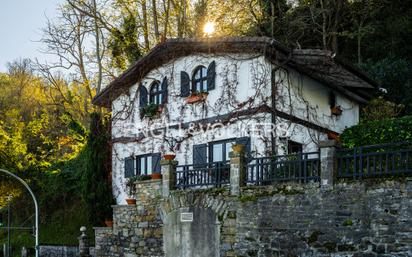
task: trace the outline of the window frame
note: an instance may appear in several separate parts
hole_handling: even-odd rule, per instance
[[[287,140],[287,154],[295,154],[302,153],[303,151],[303,144],[292,140]],[[300,151],[292,151],[293,148],[295,148],[298,147],[300,148]]]
[[[230,158],[228,159],[226,159],[227,153],[226,148],[227,150],[227,146],[225,146],[229,143],[234,143],[235,145],[237,141],[237,138],[228,138],[230,139],[226,139],[215,141],[209,142],[208,145],[208,154],[209,154],[208,158],[207,158],[209,162],[216,162],[218,161],[213,161],[213,153],[214,155],[213,147],[214,145],[223,144],[222,151],[222,161],[219,162],[226,162],[230,160]]]
[[[208,92],[208,69],[203,65],[198,65],[194,70],[192,76],[192,87],[191,89],[192,93],[197,93]],[[201,88],[198,92],[197,87],[197,83],[201,82]],[[200,73],[200,78],[196,78],[196,75],[199,71]],[[202,71],[202,70],[204,70],[204,75]]]
[[[153,169],[153,158],[153,154],[142,154],[144,155],[139,155],[135,156],[136,168],[136,174],[137,176],[142,175],[148,175],[152,174],[153,172],[153,170],[150,172],[152,173],[148,174],[148,169],[147,165],[148,161],[147,160],[149,156],[152,159],[151,162],[152,167],[151,168]],[[141,159],[145,159],[145,170],[144,174],[140,169],[141,169]]]
[[[156,80],[152,82],[149,89],[149,103],[152,104],[159,106],[163,105],[165,94],[165,90],[163,90],[161,81]],[[158,89],[154,92],[154,88]],[[157,104],[156,102],[157,100]]]

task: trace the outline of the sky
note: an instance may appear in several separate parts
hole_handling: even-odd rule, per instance
[[[45,26],[47,20],[46,16],[52,19],[56,14],[57,5],[64,0],[0,0],[0,72],[3,72],[7,71],[7,63],[20,58],[37,58],[40,60],[52,60],[52,57],[46,54],[40,53],[41,44],[37,42],[41,37],[40,29]]]

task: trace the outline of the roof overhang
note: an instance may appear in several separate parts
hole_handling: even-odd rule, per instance
[[[356,68],[339,59],[333,57],[328,52],[317,50],[292,50],[283,46],[275,40],[264,37],[237,37],[235,38],[207,38],[185,39],[169,39],[164,42],[157,45],[151,51],[123,73],[115,79],[106,87],[97,94],[93,100],[93,104],[105,107],[110,108],[111,102],[122,94],[127,92],[131,86],[139,82],[152,70],[165,64],[175,59],[191,55],[200,54],[232,54],[241,53],[260,54],[269,59],[272,63],[292,68],[316,80],[358,102],[363,103],[370,99],[376,88],[377,84],[366,75]]]

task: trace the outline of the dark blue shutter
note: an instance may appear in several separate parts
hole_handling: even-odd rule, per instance
[[[161,154],[159,153],[157,153],[152,155],[152,163],[153,173],[161,173],[161,168],[160,164]]]
[[[202,164],[207,163],[207,144],[200,144],[198,145],[194,145],[193,148],[193,164]]]
[[[245,145],[245,149],[246,153],[250,153],[251,151],[251,141],[250,137],[241,137],[236,139],[236,144],[240,144]]]
[[[162,96],[162,104],[163,104],[167,103],[168,93],[168,84],[167,77],[165,77],[162,82],[161,86]]]
[[[143,84],[140,84],[139,87],[139,95],[140,105],[138,106],[142,107],[146,106],[148,101],[148,92],[146,88]]]
[[[133,157],[127,157],[129,158],[125,158],[125,178],[133,177],[135,174],[134,175],[135,167],[135,161]]]
[[[190,95],[190,88],[191,82],[190,77],[186,72],[182,71],[181,72],[181,95],[182,97],[186,97]]]
[[[216,68],[216,64],[214,60],[209,66],[207,70],[207,90],[209,91],[215,89],[215,82],[216,74],[215,70]]]

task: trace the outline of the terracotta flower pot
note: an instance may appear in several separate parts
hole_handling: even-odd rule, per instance
[[[135,205],[136,203],[136,199],[126,199],[127,204],[130,205]]]
[[[113,220],[105,220],[105,223],[106,227],[113,227]]]
[[[335,106],[331,108],[331,113],[334,115],[338,116],[342,114],[342,110],[340,106]]]
[[[170,153],[172,154],[164,154],[163,158],[164,156],[164,159],[171,161],[169,160],[174,160],[176,156],[177,155]]]
[[[162,177],[163,176],[159,173],[154,173],[150,175],[153,180],[157,179],[161,179]]]

